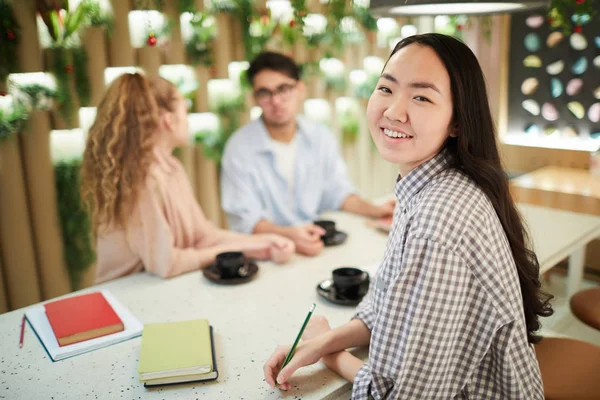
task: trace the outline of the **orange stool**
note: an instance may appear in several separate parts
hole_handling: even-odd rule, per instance
[[[600,287],[581,291],[572,296],[570,303],[570,307],[573,314],[584,323],[600,331]],[[600,370],[599,375],[600,377]]]
[[[535,345],[535,349],[541,372],[546,400],[600,400],[600,347],[577,340],[565,338],[544,338],[541,342]]]

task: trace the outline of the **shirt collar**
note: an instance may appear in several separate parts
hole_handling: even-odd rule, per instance
[[[267,152],[273,153],[274,151],[272,140],[264,123],[262,117],[257,120],[258,128],[259,126],[256,147],[258,152],[262,153]],[[296,136],[305,136],[306,129],[304,121],[300,118],[296,118],[297,129],[296,130]]]
[[[401,208],[407,207],[421,190],[428,185],[431,180],[437,175],[449,167],[452,157],[446,148],[444,149],[431,159],[423,163],[410,172],[406,177],[399,177],[395,187],[395,194],[398,199]]]

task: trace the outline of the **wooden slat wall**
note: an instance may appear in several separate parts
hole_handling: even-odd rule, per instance
[[[56,127],[48,112],[35,112],[22,136],[13,146],[9,170],[14,171],[18,163],[14,158],[19,155],[23,174],[22,185],[25,189],[25,201],[11,200],[10,211],[15,215],[26,214],[17,221],[7,220],[7,233],[16,225],[23,227],[23,233],[28,230],[33,252],[29,252],[27,263],[6,255],[11,242],[9,238],[0,240],[2,271],[4,282],[0,281],[0,312],[8,308],[19,307],[62,294],[70,290],[63,259],[54,187],[53,169],[49,155],[49,131]],[[91,87],[92,105],[97,105],[104,89],[104,68],[111,66],[126,66],[139,65],[149,73],[156,73],[161,64],[187,63],[179,28],[178,0],[166,0],[163,10],[173,24],[174,34],[167,48],[132,48],[129,38],[128,12],[132,10],[131,1],[113,1],[114,17],[114,29],[110,37],[100,28],[92,28],[83,35],[82,42],[89,55],[88,71]],[[353,177],[356,185],[364,196],[375,199],[389,193],[395,181],[397,167],[382,160],[372,145],[363,113],[361,117],[361,132],[356,144],[342,146],[348,162],[352,164]],[[228,77],[227,65],[232,61],[239,61],[243,56],[238,23],[230,14],[218,14],[219,35],[215,47],[215,68],[194,66],[200,86],[196,98],[195,112],[208,112],[207,80]],[[208,218],[224,227],[224,217],[220,207],[217,164],[203,156],[201,146],[192,144],[181,152],[181,158],[189,174],[198,199]],[[11,3],[21,28],[22,41],[18,52],[21,70],[25,72],[45,71],[43,52],[38,42],[34,0],[22,0]],[[340,58],[345,59],[348,70],[362,68],[362,59],[368,55],[377,55],[386,59],[390,49],[377,47],[373,34],[370,38],[365,44],[349,46]],[[507,20],[499,17],[493,43],[486,50],[486,56],[505,48],[504,37],[507,33]],[[325,92],[323,82],[318,79],[311,79],[311,95],[326,98],[333,108],[336,96]],[[298,45],[294,54],[299,61],[318,60],[322,54],[320,50],[306,51]],[[31,276],[27,281],[8,279],[10,272],[18,268],[24,269],[23,264],[28,264]],[[320,1],[309,2],[309,12],[321,11]],[[84,279],[85,284],[92,284],[93,268]],[[418,25],[423,29],[431,29],[432,23],[428,20]],[[15,201],[25,208],[26,212],[16,212]],[[195,0],[199,10],[205,6],[203,0]],[[258,7],[265,7],[265,0],[257,0]],[[366,101],[361,101],[361,109],[366,109]],[[248,98],[246,110],[252,106]],[[333,121],[332,126],[339,125],[339,121]],[[243,115],[241,120],[247,120],[249,116]],[[495,74],[487,79],[496,79]]]

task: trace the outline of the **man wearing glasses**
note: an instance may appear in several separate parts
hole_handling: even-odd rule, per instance
[[[304,99],[305,87],[300,78],[299,68],[291,58],[278,53],[266,52],[257,56],[250,65],[247,75],[253,89],[255,101],[262,110],[262,117],[243,127],[233,134],[226,145],[222,161],[221,177],[222,205],[228,217],[229,229],[245,233],[277,233],[293,240],[299,253],[311,256],[317,255],[324,246],[319,237],[325,233],[323,229],[311,223],[323,212],[338,209],[375,218],[389,217],[393,214],[394,202],[374,205],[358,196],[346,173],[346,166],[340,155],[335,138],[326,127],[296,114]]]

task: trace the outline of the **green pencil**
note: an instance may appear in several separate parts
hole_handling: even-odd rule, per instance
[[[296,348],[309,321],[317,304],[313,303],[296,338],[281,367],[280,371],[290,362],[292,358]],[[278,385],[277,380],[274,384]]]

